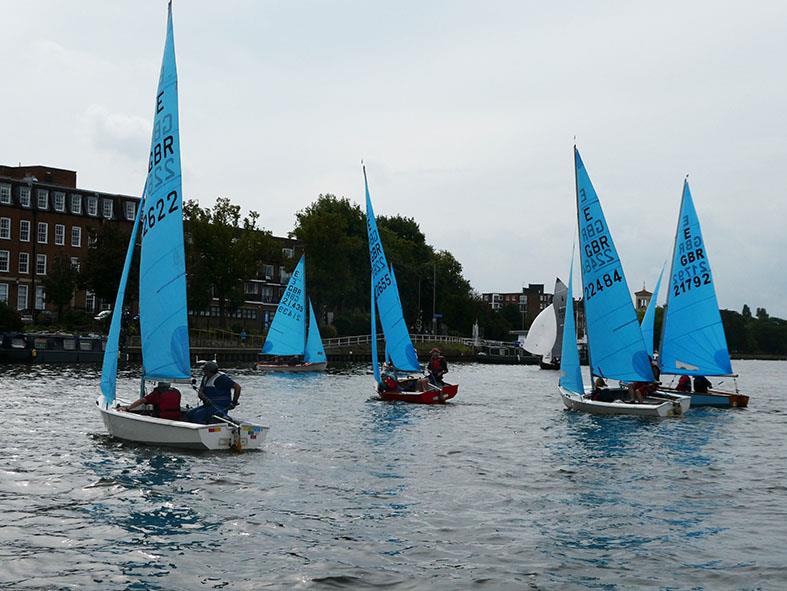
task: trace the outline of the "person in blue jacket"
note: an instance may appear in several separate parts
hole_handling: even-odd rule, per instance
[[[187,420],[197,423],[208,424],[215,421],[212,415],[226,416],[228,411],[237,407],[241,390],[241,386],[225,373],[219,371],[218,365],[212,361],[208,361],[203,367],[203,377],[198,392],[198,397],[203,401],[202,405],[188,411]]]

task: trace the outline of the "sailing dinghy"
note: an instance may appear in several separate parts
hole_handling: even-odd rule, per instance
[[[256,365],[257,369],[274,372],[287,372],[294,373],[324,371],[328,365],[312,304],[305,296],[305,256],[302,256],[289,281],[286,289],[278,305],[277,310],[261,351],[261,355],[274,356],[272,361],[258,361]],[[283,357],[293,360],[302,357],[303,361],[279,361],[275,359]],[[306,312],[308,302],[308,334],[306,328]]]
[[[168,12],[167,32],[156,102],[148,175],[132,231],[114,308],[103,361],[100,395],[97,400],[98,409],[108,433],[119,439],[146,444],[210,450],[258,448],[262,446],[268,427],[217,416],[214,423],[208,425],[159,418],[141,413],[119,410],[129,403],[116,398],[116,381],[120,331],[123,303],[137,234],[140,229],[142,242],[139,273],[140,317],[143,369],[139,395],[145,396],[145,380],[188,383],[192,380],[190,362],[187,316],[180,151],[177,86],[171,3]]]
[[[528,332],[523,348],[529,352],[541,356],[540,365],[541,369],[560,369],[560,363],[562,347],[564,315],[565,317],[567,287],[558,277],[556,281],[552,303],[539,313],[533,322]]]
[[[732,369],[725,335],[717,300],[711,268],[688,182],[684,180],[681,205],[676,232],[666,309],[661,338],[659,364],[664,375],[712,376],[736,377]],[[710,406],[726,408],[747,406],[749,397],[737,392],[737,387],[735,392],[727,392],[711,389],[708,393],[691,393],[691,406]]]
[[[599,377],[606,381],[613,379],[628,383],[636,382],[654,383],[654,377],[620,260],[598,198],[576,146],[574,152],[580,256],[591,378]],[[570,277],[564,327],[563,349],[559,389],[566,408],[597,414],[660,417],[683,414],[690,407],[690,397],[678,394],[666,393],[650,394],[640,402],[630,401],[628,388],[585,389],[582,383],[574,328],[572,287],[573,275],[573,256]]]
[[[380,238],[373,209],[364,165],[363,169],[365,189],[367,226],[371,267],[371,357],[377,393],[382,400],[429,404],[444,403],[458,393],[458,384],[431,385],[425,378],[416,377],[399,378],[399,372],[409,373],[422,371],[403,316],[402,307],[394,273],[387,261]],[[385,353],[387,370],[385,379],[381,374],[377,347],[377,314],[378,310],[385,340]]]

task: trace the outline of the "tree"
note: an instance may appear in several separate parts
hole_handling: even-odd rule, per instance
[[[97,229],[93,228],[89,229],[90,238],[86,256],[81,264],[81,270],[79,274],[79,286],[91,291],[102,300],[114,302],[122,273],[130,236],[130,232],[123,231],[117,224],[109,223],[102,223]],[[127,301],[136,300],[138,292],[138,265],[132,264],[130,271],[126,295]],[[47,296],[51,302],[52,296],[47,288]],[[135,257],[139,255],[138,248]]]
[[[43,281],[43,285],[46,291],[47,300],[57,307],[57,317],[58,323],[62,318],[64,308],[69,305],[73,297],[74,292],[79,282],[79,274],[75,267],[73,266],[69,257],[62,253],[54,259],[47,275]]]
[[[758,320],[766,320],[770,317],[769,316],[765,308],[759,308],[759,306],[756,310],[756,316]]]
[[[218,198],[213,208],[200,208],[197,202],[189,201],[184,204],[184,217],[187,228],[186,247],[187,253],[186,258],[189,265],[187,281],[190,307],[194,309],[204,309],[210,304],[212,297],[218,298],[220,325],[226,327],[226,313],[234,311],[242,304],[245,298],[244,284],[246,280],[256,276],[260,253],[271,235],[256,226],[260,215],[253,211],[241,219],[240,206],[234,204],[227,198]]]
[[[742,311],[742,315],[745,321],[752,320],[752,316],[751,311],[748,305],[744,304]]]
[[[7,331],[21,331],[23,328],[23,324],[19,313],[4,302],[0,302],[0,332]]]

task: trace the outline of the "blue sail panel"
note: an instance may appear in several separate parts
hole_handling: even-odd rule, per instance
[[[102,371],[100,386],[105,400],[109,406],[115,399],[117,368],[118,364],[119,342],[123,312],[124,299],[140,222],[142,207],[138,206],[131,234],[116,298],[103,358]],[[144,199],[145,191],[144,188],[140,204]]]
[[[647,353],[651,357],[653,357],[654,351],[654,343],[655,311],[657,307],[657,301],[664,271],[664,267],[662,267],[651,299],[642,320],[641,326],[641,330]]]
[[[560,368],[561,374],[559,382],[560,386],[569,391],[580,395],[584,395],[584,387],[581,372],[576,333],[574,312],[573,293],[573,253],[565,306],[565,314],[563,326]]]
[[[167,27],[167,34],[156,101],[145,198],[141,220],[142,240],[140,263],[140,319],[144,375],[148,378],[187,378],[191,377],[186,299],[186,280],[182,207],[181,164],[178,113],[177,77],[171,9],[170,5]]]
[[[281,299],[261,352],[267,355],[295,356],[304,355],[306,334],[305,329],[305,279],[304,256],[302,256],[289,280],[285,291]]]
[[[575,163],[580,252],[584,301],[592,375],[627,381],[653,381],[654,378],[622,266],[599,200],[577,149],[574,149]]]
[[[390,272],[379,235],[370,196],[366,174],[364,168],[364,177],[365,185],[367,226],[372,274],[373,297],[376,302],[387,348],[395,368],[405,371],[420,371],[417,354],[412,344],[406,324],[404,320],[398,290]]]
[[[304,356],[305,363],[321,363],[326,361],[326,357],[321,339],[321,337],[311,301],[309,299],[309,323],[308,334]]]
[[[704,244],[699,221],[687,181],[685,180],[669,281],[669,291],[662,335],[660,362],[663,372],[667,374],[708,375],[728,375],[733,374],[726,339],[718,305],[708,254]]]
[[[374,294],[374,281],[372,280],[370,284],[371,288],[370,292],[371,308],[370,318],[371,320],[371,351],[373,374],[375,379],[378,384],[382,383],[378,357],[377,340],[377,327],[376,304]]]

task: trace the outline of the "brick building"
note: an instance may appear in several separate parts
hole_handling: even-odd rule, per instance
[[[32,314],[47,309],[46,296],[43,281],[57,256],[65,254],[77,268],[87,252],[90,230],[104,223],[116,223],[132,227],[139,201],[137,197],[99,192],[77,187],[77,173],[73,171],[43,166],[0,166],[0,299],[24,314]],[[73,308],[93,313],[100,304],[91,292],[78,290],[71,303]]]
[[[524,288],[519,292],[482,293],[482,299],[494,310],[498,310],[509,305],[516,305],[523,316],[525,327],[529,327],[538,314],[552,302],[553,294],[544,292],[544,284],[530,284]]]

